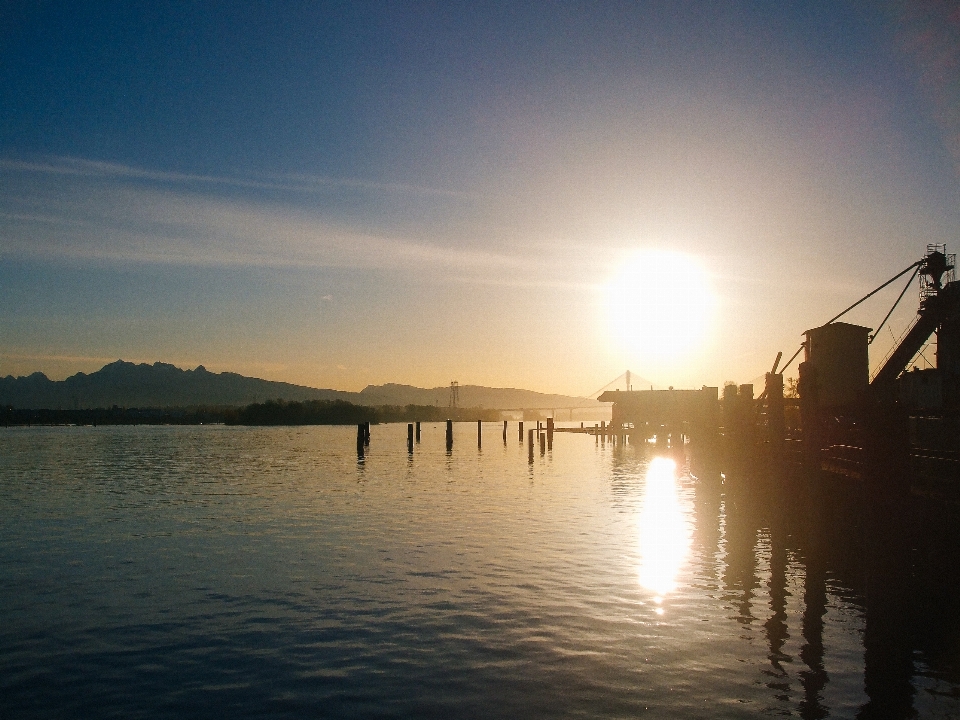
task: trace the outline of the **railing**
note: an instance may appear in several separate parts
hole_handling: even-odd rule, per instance
[[[894,343],[876,366],[874,371],[870,375],[870,381],[872,382],[876,376],[893,354],[900,346],[904,340],[920,319],[920,315],[918,314],[899,337],[895,339]]]

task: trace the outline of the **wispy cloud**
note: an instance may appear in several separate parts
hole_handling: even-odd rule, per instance
[[[0,184],[0,253],[19,256],[213,267],[348,268],[400,273],[437,282],[453,281],[516,287],[581,287],[584,276],[593,281],[588,269],[605,263],[602,256],[591,257],[585,248],[550,243],[529,238],[520,241],[500,235],[494,240],[484,241],[484,226],[475,223],[467,228],[449,217],[459,218],[456,211],[430,204],[423,209],[424,223],[415,230],[391,217],[346,216],[322,204],[248,193],[240,197],[200,184],[232,184],[231,179],[149,171],[120,165],[67,158],[39,162],[0,159],[0,176],[22,181]],[[258,189],[283,186],[255,181],[235,181],[243,186]],[[413,186],[370,185],[379,189],[421,191]],[[327,182],[299,176],[295,183]],[[578,267],[577,278],[570,278],[570,267]]]
[[[119,164],[62,156],[57,156],[38,160],[0,159],[0,171],[95,178],[135,179],[164,183],[217,185],[262,190],[279,190],[293,192],[314,192],[331,187],[360,188],[385,192],[444,196],[454,198],[476,197],[470,193],[449,189],[443,189],[404,183],[383,183],[354,178],[341,178],[300,174],[270,175],[260,178],[242,178],[218,175],[211,175],[157,171]]]

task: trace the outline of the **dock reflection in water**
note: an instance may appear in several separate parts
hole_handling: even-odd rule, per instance
[[[722,486],[712,491],[705,477],[698,487],[698,507],[720,501],[725,549],[724,589],[740,623],[748,628],[761,621],[768,648],[767,686],[785,706],[795,707],[800,718],[845,717],[870,718],[955,717],[960,709],[960,620],[957,509],[906,496],[890,496],[869,479],[859,483],[825,474],[802,476],[754,470],[723,479]],[[705,512],[697,520],[708,520],[713,513]]]
[[[707,458],[660,457],[646,444],[605,444],[584,435],[562,435],[531,463],[524,442],[476,444],[476,424],[463,423],[448,454],[442,424],[425,425],[421,445],[408,454],[405,425],[376,426],[362,465],[356,461],[354,428],[21,428],[0,434],[0,693],[0,717],[172,717],[185,716],[286,717],[721,717],[770,716],[887,718],[960,717],[960,567],[955,516],[910,498],[889,498],[870,485],[824,477],[806,478],[748,465],[729,469]]]

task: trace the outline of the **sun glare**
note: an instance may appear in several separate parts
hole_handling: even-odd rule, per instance
[[[605,286],[606,296],[605,310],[615,342],[630,358],[644,363],[678,359],[696,350],[704,343],[712,322],[716,304],[706,272],[699,261],[693,256],[673,251],[643,250],[628,256]]]
[[[691,540],[680,501],[676,480],[676,466],[674,461],[664,458],[654,458],[647,469],[642,509],[637,518],[640,564],[638,573],[640,585],[655,593],[654,601],[660,604],[665,596],[676,588],[676,578],[687,556]]]

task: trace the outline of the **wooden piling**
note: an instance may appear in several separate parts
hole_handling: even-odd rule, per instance
[[[453,444],[453,429],[452,420],[448,419],[446,421],[446,448],[448,452],[452,450]]]
[[[554,417],[547,418],[547,443],[548,449],[552,450],[554,430]]]
[[[416,420],[415,427],[415,437],[416,443],[420,444],[421,438],[421,422]]]
[[[519,440],[522,445],[524,438],[524,426],[523,421],[519,421]]]
[[[409,423],[407,429],[407,445],[408,453],[412,454],[414,446],[414,425],[411,423]]]
[[[482,448],[482,421],[478,420],[477,423],[477,442],[478,448]]]
[[[503,442],[506,446],[507,440],[507,431],[508,421],[504,420],[503,423]]]
[[[819,472],[821,465],[821,422],[816,368],[809,361],[803,361],[798,367],[799,405],[802,439],[803,463],[808,467]]]
[[[742,447],[746,449],[754,448],[756,444],[757,426],[757,405],[754,399],[754,388],[752,384],[741,384],[738,391],[739,409],[738,421],[740,426],[740,435]]]
[[[370,423],[369,421],[364,424],[364,444],[369,447],[371,438],[370,433]]]
[[[528,458],[530,462],[533,462],[534,454],[534,431],[532,428],[528,430]]]
[[[783,451],[785,436],[785,411],[783,375],[778,373],[767,373],[765,379],[766,416],[767,438],[772,449],[778,453]]]
[[[357,424],[357,451],[358,457],[362,458],[364,455],[365,437],[366,439],[365,427],[363,423]]]
[[[540,433],[539,438],[540,455],[543,456],[546,451],[546,433]]]

